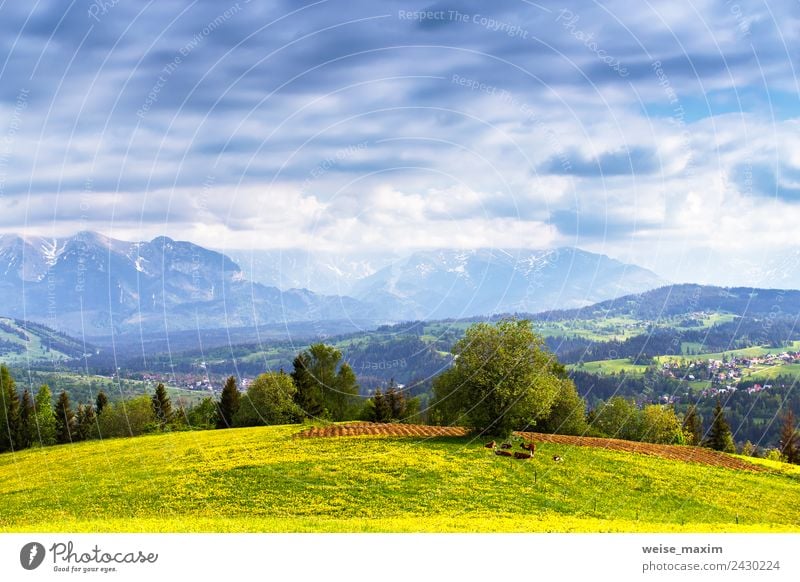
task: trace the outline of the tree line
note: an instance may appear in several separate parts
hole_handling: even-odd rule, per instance
[[[358,398],[359,388],[355,374],[336,348],[319,343],[297,354],[291,373],[269,371],[260,375],[241,393],[235,377],[228,378],[218,398],[208,397],[193,406],[186,406],[180,400],[174,405],[164,385],[159,382],[152,395],[143,395],[112,402],[101,389],[93,402],[73,405],[67,392],[62,390],[54,404],[50,388],[44,383],[33,396],[27,388],[20,393],[7,367],[0,366],[0,396],[2,400],[0,419],[0,452],[16,451],[35,446],[46,446],[103,438],[134,436],[156,432],[196,429],[215,429],[296,423],[308,419],[335,421],[361,419],[379,422],[404,421],[419,413],[419,400],[407,397],[392,381],[385,390],[376,390],[372,397],[364,401]]]
[[[302,422],[306,418],[334,421],[361,419],[382,422],[409,421],[461,425],[487,435],[507,436],[513,431],[534,430],[540,432],[608,437],[657,443],[698,445],[735,453],[734,439],[719,400],[706,428],[696,407],[690,407],[681,418],[672,406],[652,404],[640,408],[632,401],[616,395],[588,411],[564,365],[548,350],[542,338],[534,332],[530,320],[505,319],[494,323],[475,323],[452,348],[453,365],[434,378],[432,399],[426,410],[420,410],[419,399],[409,398],[392,381],[385,390],[377,389],[370,398],[361,401],[355,374],[335,347],[317,343],[295,356],[290,373],[269,371],[260,375],[241,392],[234,377],[228,378],[219,398],[208,397],[192,407],[174,406],[163,384],[159,384],[152,396],[141,396],[111,403],[101,391],[93,403],[81,403],[74,410],[65,391],[52,407],[49,388],[44,384],[33,398],[26,389],[20,396],[6,367],[0,368],[3,408],[0,451],[17,450],[39,443],[43,445],[184,429],[217,429]],[[793,463],[800,460],[800,443],[793,415],[784,416],[778,455]]]

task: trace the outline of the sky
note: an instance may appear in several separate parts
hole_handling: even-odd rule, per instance
[[[0,231],[60,237],[89,229],[130,241],[165,235],[221,249],[305,248],[348,255],[399,253],[426,248],[545,248],[575,246],[647,267],[671,281],[768,285],[777,270],[794,269],[800,234],[800,103],[797,65],[800,5],[789,1],[532,2],[521,0],[419,2],[383,0],[133,2],[129,0],[2,2],[0,8]]]

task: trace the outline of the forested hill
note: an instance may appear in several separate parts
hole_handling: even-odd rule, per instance
[[[538,313],[533,316],[536,320],[565,319],[587,319],[599,317],[627,316],[639,319],[654,320],[699,312],[731,313],[740,316],[774,316],[800,313],[800,290],[765,289],[745,287],[730,288],[692,284],[679,284],[666,286],[639,294],[628,295],[573,310],[557,310]]]

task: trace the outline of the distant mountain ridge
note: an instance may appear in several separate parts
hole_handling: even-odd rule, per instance
[[[583,318],[601,315],[606,317],[623,316],[652,320],[680,315],[688,315],[695,312],[723,312],[743,316],[774,318],[778,316],[798,317],[800,313],[800,290],[770,289],[747,287],[727,287],[693,284],[675,284],[661,287],[641,293],[622,296],[582,308],[567,310],[554,310],[536,314],[537,319],[548,319]]]
[[[247,259],[250,277],[265,284],[280,286],[301,283],[317,292],[349,295],[370,306],[371,312],[396,320],[470,317],[505,312],[534,312],[548,309],[578,307],[626,294],[648,290],[668,284],[655,273],[634,265],[625,264],[605,256],[573,248],[543,249],[478,249],[441,249],[416,251],[403,258],[372,256],[350,258],[292,250],[230,252]]]
[[[40,322],[79,337],[142,334],[204,329],[244,328],[291,322],[345,321],[350,328],[414,319],[462,318],[509,312],[533,312],[556,308],[580,307],[618,296],[647,290],[666,284],[656,273],[597,254],[573,248],[545,250],[495,249],[417,251],[401,259],[374,256],[369,259],[283,250],[259,255],[264,269],[258,277],[253,259],[248,274],[227,254],[161,235],[149,241],[126,242],[85,230],[71,237],[53,238],[7,234],[0,237],[0,315]],[[305,282],[313,283],[316,291],[294,287]]]
[[[124,242],[93,232],[81,232],[72,237],[53,239],[7,235],[0,237],[0,296],[4,315],[42,322],[77,335],[100,336],[122,331],[254,326],[284,321],[331,320],[347,318],[354,312],[365,311],[358,301],[343,297],[325,297],[302,289],[285,291],[247,281],[238,265],[225,255],[193,244],[161,236],[147,242]]]
[[[624,294],[647,290],[663,285],[665,281],[652,272],[637,266],[625,264],[605,256],[573,248],[559,248],[549,250],[503,249],[449,250],[421,251],[382,269],[356,283],[351,291],[354,297],[363,301],[382,301],[407,319],[433,319],[455,317],[468,317],[506,312],[534,312],[548,309],[583,306]]]

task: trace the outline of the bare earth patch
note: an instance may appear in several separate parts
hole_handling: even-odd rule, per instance
[[[769,472],[768,468],[748,462],[742,459],[701,447],[654,444],[616,439],[546,434],[529,432],[514,433],[527,441],[601,448],[617,451],[657,456],[672,460],[687,462],[693,462],[733,469],[757,472]],[[362,422],[310,428],[297,434],[298,437],[333,437],[370,435],[400,437],[457,437],[465,436],[470,433],[463,427],[437,426],[404,424],[386,424]]]
[[[616,439],[605,438],[583,437],[525,432],[515,433],[527,440],[567,445],[595,447],[618,451],[650,455],[686,462],[694,462],[733,469],[760,472],[769,471],[766,468],[720,452],[701,447],[682,446],[646,443]]]
[[[332,425],[323,427],[315,427],[299,433],[297,437],[327,437],[372,435],[387,436],[445,437],[458,437],[465,436],[469,433],[465,428],[459,427],[401,424],[388,424],[363,422],[357,423]]]

